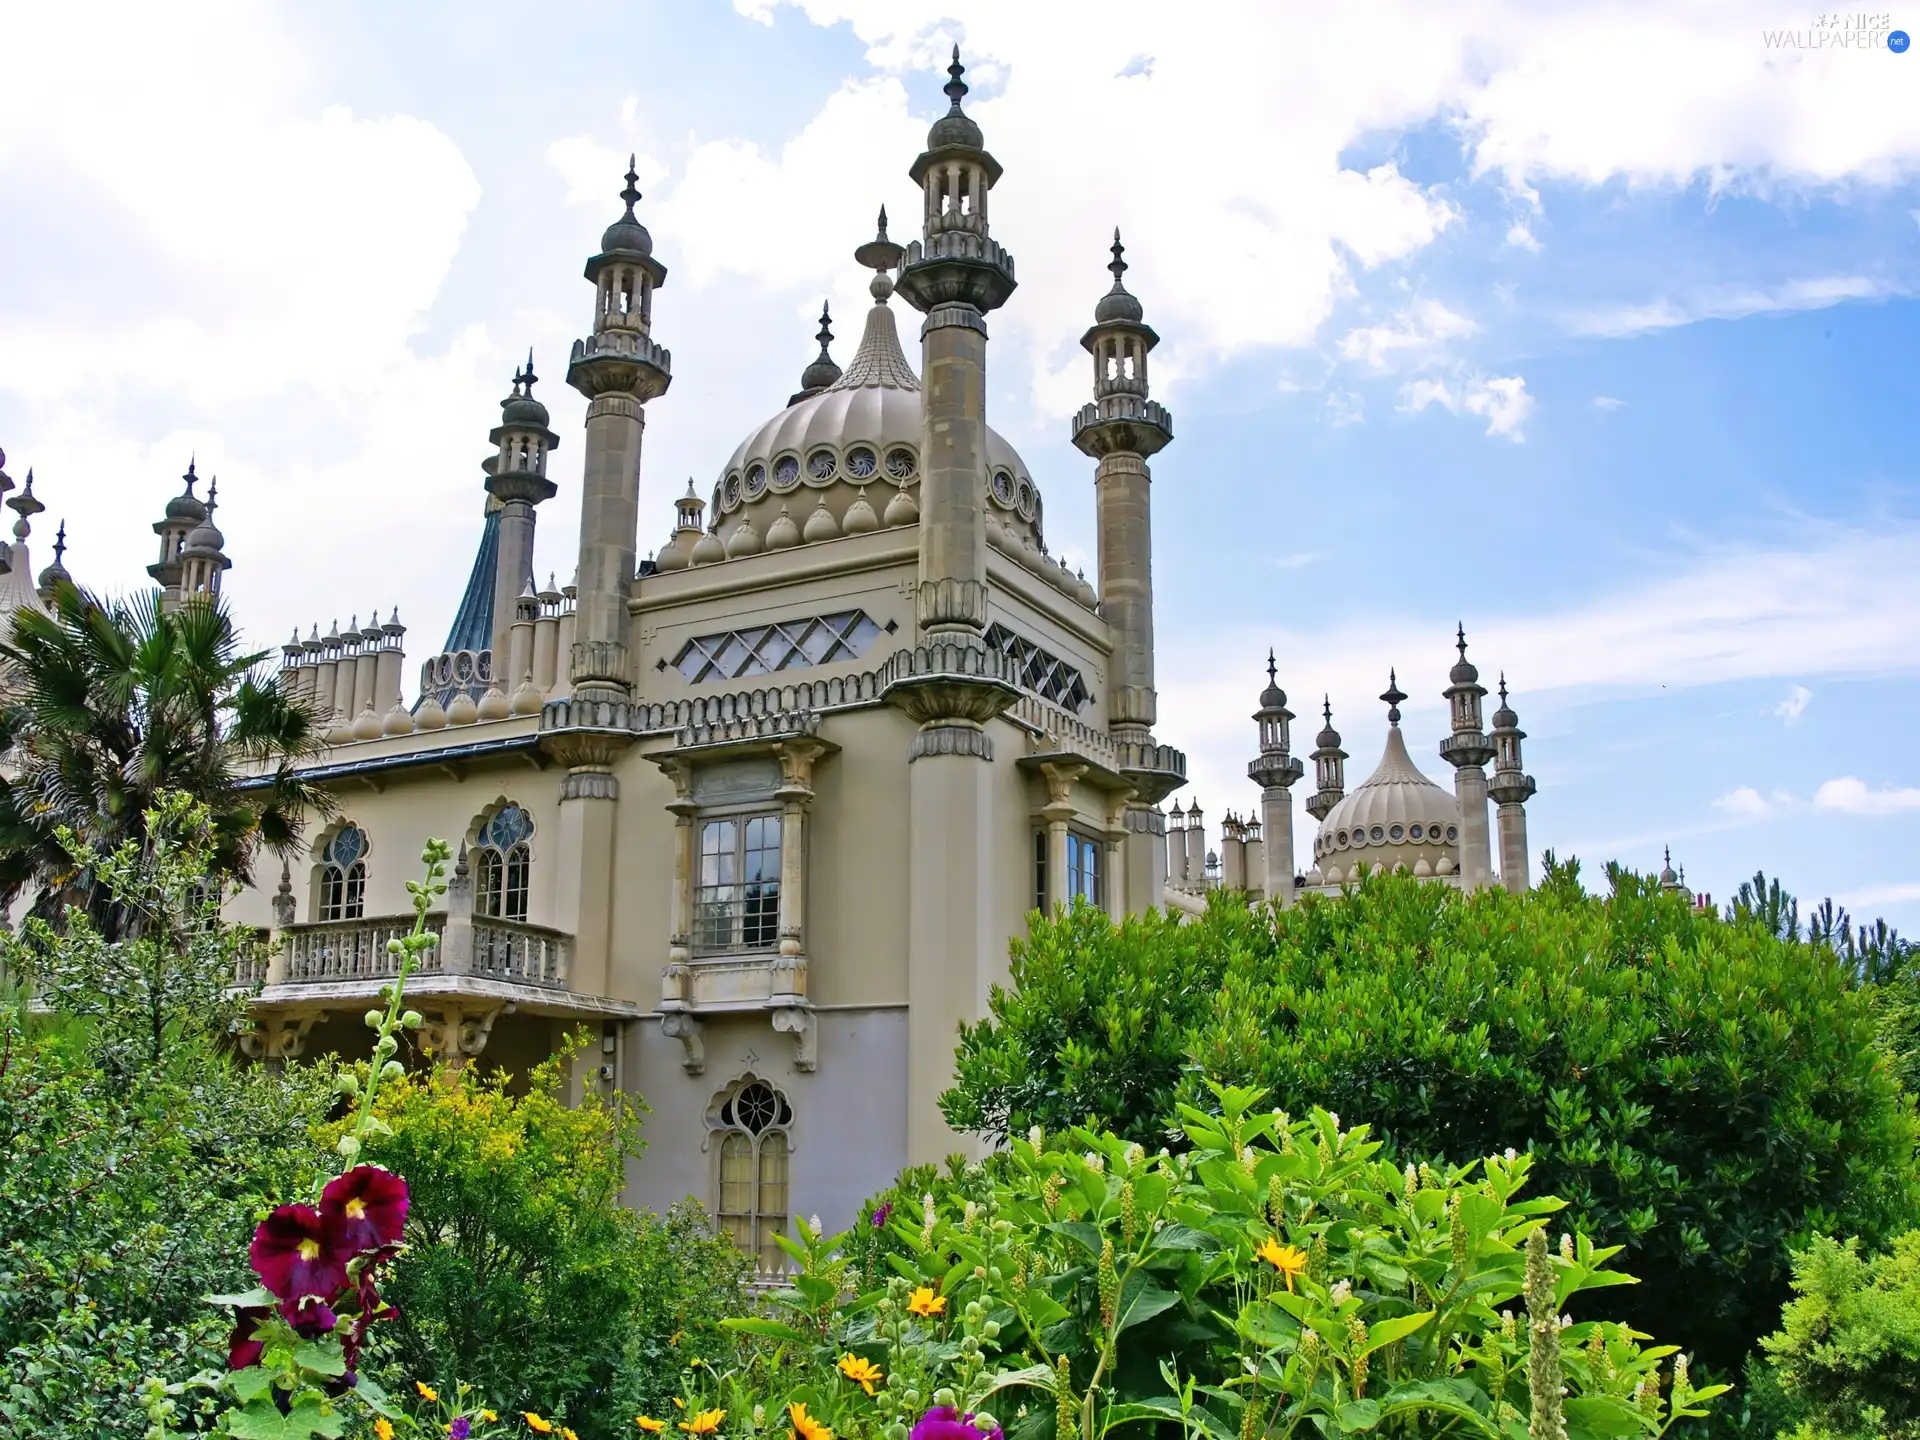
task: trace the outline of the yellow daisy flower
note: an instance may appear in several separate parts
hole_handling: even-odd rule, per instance
[[[642,1431],[650,1435],[656,1435],[664,1431],[667,1426],[667,1422],[643,1414],[635,1417],[635,1424]]]
[[[415,1384],[417,1392],[422,1399],[430,1403],[438,1403],[439,1395],[435,1389],[422,1382],[416,1381]]]
[[[796,1402],[789,1406],[789,1415],[794,1427],[793,1434],[794,1440],[834,1440],[834,1433],[828,1426],[808,1414],[804,1403]]]
[[[717,1432],[726,1415],[725,1409],[716,1408],[697,1412],[690,1420],[681,1422],[677,1427],[693,1436],[708,1435]]]
[[[1292,1291],[1294,1278],[1304,1272],[1308,1258],[1305,1251],[1291,1244],[1281,1245],[1275,1237],[1269,1236],[1256,1251],[1257,1258],[1270,1264],[1283,1278],[1288,1290]]]
[[[534,1412],[522,1412],[524,1420],[530,1429],[539,1434],[549,1434],[553,1432],[554,1428],[553,1424]]]
[[[865,1358],[848,1353],[837,1362],[837,1369],[850,1380],[860,1385],[868,1396],[874,1396],[876,1383],[883,1378],[881,1369]]]
[[[922,1317],[934,1317],[944,1314],[947,1304],[946,1297],[937,1295],[931,1287],[922,1286],[915,1289],[909,1298],[908,1307],[910,1314]]]
[[[375,1440],[393,1440],[394,1430],[390,1422],[383,1416],[375,1419],[374,1428]]]

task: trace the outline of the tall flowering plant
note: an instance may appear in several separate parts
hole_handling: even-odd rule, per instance
[[[399,1032],[421,1026],[420,1012],[403,1008],[404,985],[421,958],[439,939],[427,929],[428,912],[446,890],[447,842],[430,839],[424,851],[425,876],[407,886],[417,918],[409,935],[388,942],[397,963],[395,979],[380,990],[382,1005],[366,1012],[366,1023],[376,1034],[371,1059],[362,1067],[342,1070],[335,1088],[355,1102],[354,1116],[335,1146],[346,1168],[320,1186],[312,1201],[279,1204],[258,1223],[248,1255],[260,1285],[243,1293],[208,1297],[211,1303],[233,1308],[236,1321],[228,1344],[227,1369],[201,1413],[215,1415],[216,1432],[243,1440],[302,1440],[343,1436],[352,1422],[370,1420],[378,1440],[391,1440],[396,1419],[409,1430],[416,1428],[359,1367],[372,1325],[395,1315],[378,1293],[382,1270],[400,1251],[408,1204],[408,1188],[401,1176],[357,1160],[369,1136],[387,1132],[373,1106],[382,1084],[401,1077]],[[152,1440],[171,1435],[187,1386],[151,1381],[145,1394]],[[486,1413],[450,1415],[443,1433],[479,1437]],[[420,1399],[437,1405],[438,1394],[421,1384]]]

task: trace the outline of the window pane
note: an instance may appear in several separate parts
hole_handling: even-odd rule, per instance
[[[1037,831],[1033,838],[1034,862],[1034,897],[1033,908],[1044,912],[1047,907],[1047,852],[1048,838],[1045,831]]]
[[[506,919],[524,923],[527,919],[530,884],[530,853],[525,843],[515,846],[505,859],[505,878],[502,912]]]
[[[345,898],[343,918],[358,919],[363,917],[366,871],[363,863],[355,862],[347,872],[345,882]]]
[[[501,874],[498,855],[490,849],[483,849],[478,852],[476,871],[475,897],[477,914],[495,918],[500,914],[501,894]]]
[[[752,1140],[746,1135],[736,1131],[726,1135],[722,1143],[720,1162],[721,1172],[719,1210],[723,1219],[751,1216],[755,1189],[755,1162]],[[751,1232],[749,1228],[737,1234],[736,1238],[745,1240]]]

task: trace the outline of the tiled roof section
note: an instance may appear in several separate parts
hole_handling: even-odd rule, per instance
[[[844,390],[872,386],[883,386],[912,391],[920,391],[920,380],[909,364],[898,337],[894,316],[886,304],[876,304],[870,309],[858,349],[840,379],[828,388],[832,390]]]

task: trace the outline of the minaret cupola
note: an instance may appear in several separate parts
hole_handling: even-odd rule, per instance
[[[1317,791],[1307,800],[1305,808],[1318,820],[1324,821],[1327,814],[1345,794],[1344,761],[1349,755],[1341,748],[1342,738],[1332,723],[1330,697],[1323,696],[1323,727],[1316,737],[1316,747],[1311,756],[1315,764]]]
[[[159,559],[147,568],[149,575],[161,586],[164,604],[176,603],[180,594],[180,557],[189,534],[208,518],[206,504],[193,493],[197,482],[195,459],[190,457],[189,466],[183,477],[184,490],[168,502],[162,518],[153,525],[153,531],[160,539]]]
[[[222,577],[232,563],[224,551],[224,536],[213,521],[217,506],[217,478],[211,480],[203,519],[187,536],[179,555],[179,597],[182,602],[196,595],[217,599],[222,585]]]

